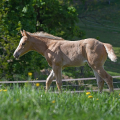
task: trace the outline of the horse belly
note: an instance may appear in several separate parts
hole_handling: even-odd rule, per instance
[[[80,66],[84,65],[84,61],[85,59],[82,54],[82,46],[80,41],[72,42],[74,41],[70,42],[68,43],[70,44],[66,44],[62,45],[61,49],[62,53],[63,62],[63,66],[66,67]]]
[[[73,58],[70,58],[66,60],[63,61],[63,67],[74,67],[83,66],[85,64],[86,60],[84,59],[82,55],[80,55]]]

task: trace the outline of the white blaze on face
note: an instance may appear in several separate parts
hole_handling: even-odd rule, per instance
[[[18,46],[21,46],[23,42],[23,36],[20,41]]]
[[[23,36],[20,41],[20,43],[23,43],[24,39],[23,41]]]
[[[22,37],[17,48],[16,49],[13,55],[17,54],[15,53],[17,52],[21,49],[23,41],[23,37]],[[20,53],[19,54],[20,56]]]

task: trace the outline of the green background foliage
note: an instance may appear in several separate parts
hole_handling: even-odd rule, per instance
[[[23,56],[17,61],[13,58],[13,53],[17,46],[21,37],[20,32],[20,30],[25,30],[30,32],[43,31],[50,33],[54,35],[61,36],[66,39],[71,39],[75,36],[79,37],[79,38],[83,36],[84,34],[76,24],[78,21],[77,12],[75,8],[70,4],[71,2],[70,0],[66,2],[67,1],[49,0],[19,0],[21,1],[15,0],[11,0],[5,1],[7,0],[1,0],[0,5],[0,63],[1,61],[0,68],[0,78],[4,79],[13,80],[13,76],[16,74],[27,75],[28,72],[32,72],[37,71],[44,68],[48,68],[47,62],[45,60],[42,56],[35,52],[30,52]]]

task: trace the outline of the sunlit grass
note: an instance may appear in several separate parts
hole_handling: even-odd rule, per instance
[[[89,92],[79,93],[72,93],[68,91],[67,92],[63,91],[63,92],[58,94],[49,92],[45,94],[44,90],[40,90],[39,87],[35,87],[29,86],[27,87],[15,87],[11,89],[9,87],[4,89],[7,89],[7,91],[0,91],[0,97],[1,95],[0,104],[0,120],[5,120],[9,119],[16,120],[40,120],[38,119],[45,120],[76,120],[80,119],[91,120],[95,119],[100,120],[104,119],[107,120],[112,120],[112,119],[116,120],[119,118],[120,104],[120,92],[116,92],[113,94],[111,94],[104,92],[101,94],[90,91],[88,95],[87,93]]]

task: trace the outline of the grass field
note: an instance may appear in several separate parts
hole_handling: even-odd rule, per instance
[[[23,88],[15,86],[11,89],[8,87],[0,90],[0,98],[1,96],[0,103],[0,120],[114,120],[112,119],[117,120],[119,119],[120,109],[120,96],[119,92],[115,92],[114,94],[105,93],[105,92],[101,94],[93,92],[89,93],[90,92],[80,93],[75,93],[71,94],[70,91],[57,94],[55,93],[46,93],[42,90],[40,90],[40,87],[32,87],[28,85],[29,86],[21,87]]]

